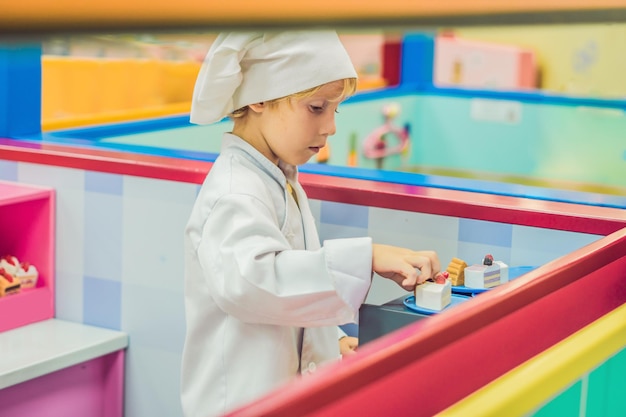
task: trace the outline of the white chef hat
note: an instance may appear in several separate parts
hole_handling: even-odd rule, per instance
[[[341,42],[336,32],[323,30],[271,32],[233,32],[220,34],[213,43],[201,68],[194,89],[190,118],[191,122],[197,124],[209,124],[220,120],[235,110],[251,104],[283,97],[330,82],[346,78],[356,78],[357,74],[347,52]]]

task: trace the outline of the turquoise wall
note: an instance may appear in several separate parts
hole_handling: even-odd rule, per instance
[[[362,151],[364,141],[368,134],[384,123],[382,109],[386,104],[397,103],[400,107],[400,114],[392,122],[400,127],[409,124],[412,138],[409,151],[401,155],[393,155],[384,159],[382,169],[429,173],[512,182],[518,182],[542,185],[544,180],[558,182],[554,188],[571,183],[580,187],[590,185],[597,191],[626,195],[626,118],[623,110],[538,103],[525,103],[513,101],[439,95],[404,94],[400,95],[378,94],[378,98],[369,99],[365,96],[341,105],[337,118],[337,134],[329,139],[330,151],[329,165],[347,166],[351,135],[356,135],[358,146],[358,167],[376,169],[376,161],[364,157]],[[230,121],[208,126],[190,126],[101,139],[101,143],[127,144],[206,152],[219,152],[221,133],[232,128]],[[519,109],[516,121],[478,119],[474,117],[476,106],[493,110],[509,104]],[[391,147],[395,140],[392,136],[388,142]]]
[[[593,184],[602,187],[626,187],[626,117],[622,110],[492,100],[432,95],[417,95],[394,98],[380,99],[347,105],[341,110],[338,138],[333,139],[333,153],[330,163],[341,165],[345,157],[339,145],[346,142],[346,133],[357,132],[361,143],[370,131],[382,123],[381,107],[390,102],[398,102],[403,110],[396,122],[399,126],[410,123],[412,140],[408,157],[397,156],[386,158],[383,169],[441,173],[463,171],[462,176],[479,177],[483,174],[494,174],[498,176],[518,176],[533,179]],[[472,116],[473,107],[482,103],[496,107],[502,104],[512,103],[520,109],[518,122],[479,120]],[[359,166],[375,168],[374,161],[365,159],[360,155]]]
[[[626,118],[624,112],[620,110],[528,103],[520,103],[519,121],[513,123],[472,119],[472,107],[478,99],[438,96],[419,96],[416,115],[417,127],[411,160],[417,166],[432,166],[525,176],[542,179],[588,183],[610,186],[626,187]],[[497,105],[499,101],[487,100]]]
[[[534,417],[617,417],[626,416],[626,403],[623,399],[623,393],[626,388],[626,348],[622,350],[566,389],[545,405],[530,415]]]

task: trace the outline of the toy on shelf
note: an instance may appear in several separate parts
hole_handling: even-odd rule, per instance
[[[35,287],[38,279],[39,274],[37,268],[28,262],[20,262],[17,257],[10,255],[5,255],[0,258],[0,296],[3,296],[19,292],[22,289],[29,289]]]
[[[365,139],[363,145],[363,155],[367,158],[376,160],[377,169],[382,169],[384,158],[391,155],[398,154],[405,154],[409,146],[410,141],[409,126],[400,127],[396,126],[391,122],[400,112],[400,106],[394,102],[383,106],[382,112],[385,120],[384,124],[372,131]],[[396,137],[399,142],[393,146],[389,146],[389,140],[392,135]]]
[[[19,280],[9,273],[3,268],[0,268],[0,297],[1,297],[19,292],[20,288],[20,284]]]
[[[38,271],[36,267],[28,262],[21,262],[18,270],[16,276],[19,280],[22,288],[35,288],[38,278]]]
[[[19,261],[15,256],[9,255],[5,255],[1,257],[0,258],[0,268],[4,269],[8,274],[14,275],[16,274],[19,268]]]

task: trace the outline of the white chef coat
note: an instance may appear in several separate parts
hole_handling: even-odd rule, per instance
[[[185,233],[185,302],[187,331],[183,354],[181,390],[182,405],[186,417],[205,417],[222,414],[253,400],[289,381],[297,375],[310,373],[323,364],[339,358],[337,325],[354,322],[371,284],[372,243],[369,237],[326,240],[322,248],[304,190],[297,181],[297,168],[286,164],[273,164],[249,144],[233,134],[226,133],[220,153],[205,180],[191,214]],[[293,186],[298,204],[287,190],[287,181]]]

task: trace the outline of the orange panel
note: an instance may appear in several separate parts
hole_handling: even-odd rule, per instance
[[[448,17],[479,17],[481,21],[491,15],[508,15],[512,18],[535,22],[541,19],[541,15],[551,15],[545,22],[553,22],[555,16],[563,18],[562,12],[593,12],[582,18],[611,20],[616,19],[626,19],[626,0],[577,1],[573,0],[511,0],[507,1],[481,0],[418,1],[412,0],[395,0],[368,2],[357,0],[319,0],[315,2],[301,2],[289,0],[274,0],[270,3],[253,0],[241,0],[235,3],[204,0],[181,0],[173,2],[110,0],[106,2],[96,1],[54,0],[22,0],[4,3],[0,21],[0,32],[23,32],[49,30],[66,31],[74,29],[96,30],[100,28],[141,28],[178,27],[182,29],[189,25],[205,26],[209,31],[213,27],[233,25],[246,26],[257,24],[287,24],[293,21],[315,23],[344,22],[362,22],[379,23],[383,21],[409,22],[415,19],[431,18],[435,24],[448,24]]]

